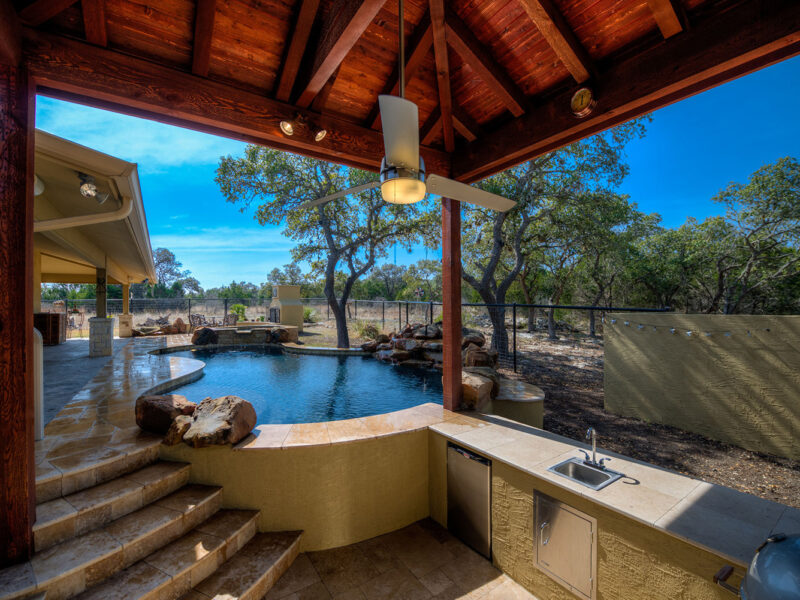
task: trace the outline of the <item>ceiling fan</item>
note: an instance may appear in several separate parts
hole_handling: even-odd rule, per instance
[[[400,45],[399,84],[400,96],[379,95],[379,105],[384,139],[385,155],[382,160],[379,180],[349,188],[299,205],[298,209],[315,207],[336,199],[380,186],[383,199],[387,202],[397,204],[411,204],[422,200],[429,193],[503,212],[515,207],[515,202],[504,197],[434,174],[426,176],[424,162],[419,153],[419,122],[417,105],[405,98],[405,73],[403,0],[399,0],[399,33]]]

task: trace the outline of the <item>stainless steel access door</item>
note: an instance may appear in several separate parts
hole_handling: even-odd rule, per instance
[[[447,464],[448,529],[468,545],[486,557],[491,559],[491,461],[453,444],[448,442]]]

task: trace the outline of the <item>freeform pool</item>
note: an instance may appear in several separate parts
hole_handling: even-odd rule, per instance
[[[206,363],[203,376],[198,380],[173,390],[196,403],[209,396],[237,395],[252,403],[257,413],[259,424],[304,423],[349,419],[385,413],[431,402],[442,403],[441,375],[438,371],[389,365],[370,357],[298,355],[289,354],[277,349],[260,348],[244,350],[194,350],[177,352],[171,355],[198,359]]]

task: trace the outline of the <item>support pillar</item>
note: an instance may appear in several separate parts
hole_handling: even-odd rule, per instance
[[[34,410],[33,401],[33,192],[34,94],[26,70],[9,54],[10,36],[18,27],[8,20],[17,18],[8,0],[0,0],[0,141],[0,567],[28,559],[33,553],[32,527],[35,516]]]
[[[122,313],[119,317],[119,333],[120,337],[132,337],[133,333],[133,319],[130,313],[130,284],[126,283],[122,285]]]
[[[96,268],[96,317],[101,318],[105,318],[107,315],[107,280],[106,269]]]
[[[96,316],[89,319],[89,357],[110,356],[113,350],[113,336],[114,318],[107,318],[107,284],[106,269],[96,268]]]
[[[41,277],[42,273],[41,268],[41,252],[35,252],[34,255],[32,292],[33,310],[34,314],[41,312],[41,283],[42,285]]]
[[[461,374],[462,366],[461,344],[462,340],[461,305],[461,235],[460,202],[450,199],[442,198],[442,238],[443,312],[443,403],[445,409],[456,410],[461,406],[462,392]]]

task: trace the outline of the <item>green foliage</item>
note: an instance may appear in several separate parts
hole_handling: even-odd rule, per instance
[[[373,324],[365,320],[357,319],[353,324],[353,328],[356,333],[358,338],[363,339],[375,339],[380,334],[380,330]]]
[[[229,312],[238,315],[239,320],[246,320],[246,306],[242,304],[237,303],[229,307]]]
[[[311,323],[315,322],[314,317],[315,312],[312,308],[308,307],[304,307],[303,314],[303,321],[306,323]]]

